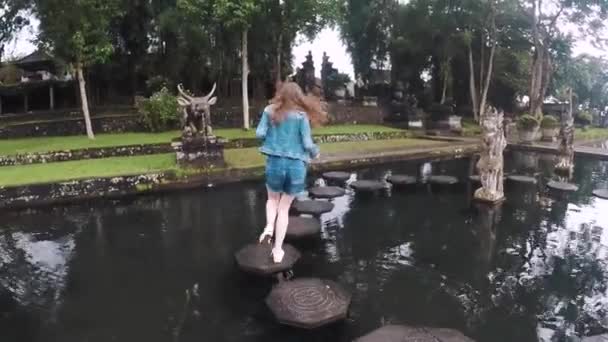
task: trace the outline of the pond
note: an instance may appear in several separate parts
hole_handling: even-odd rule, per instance
[[[575,194],[558,197],[539,190],[543,185],[507,184],[507,201],[499,211],[473,205],[470,200],[470,184],[438,191],[424,187],[372,197],[354,196],[352,192],[335,200],[336,210],[323,216],[323,229],[320,240],[295,244],[304,255],[293,271],[295,277],[323,277],[341,282],[354,296],[348,321],[310,332],[277,325],[263,301],[274,281],[247,276],[236,268],[233,253],[256,238],[264,224],[264,190],[261,182],[241,183],[223,187],[117,201],[106,201],[49,209],[4,213],[0,226],[0,330],[3,341],[54,342],[163,341],[350,341],[389,322],[457,328],[479,341],[537,341],[554,336],[556,342],[570,337],[602,333],[608,330],[608,229],[608,201],[592,198],[592,189],[607,185],[608,163],[591,159],[576,159],[575,181],[582,188]],[[554,157],[520,153],[509,156],[508,169],[550,175]],[[377,178],[391,172],[417,174],[423,162],[411,162],[357,170],[358,177]],[[473,165],[471,158],[432,162],[432,172],[453,174],[465,180]]]

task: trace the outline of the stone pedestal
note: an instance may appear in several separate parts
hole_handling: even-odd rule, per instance
[[[180,139],[173,141],[172,146],[176,153],[177,161],[178,165],[183,166],[199,168],[220,168],[226,166],[224,158],[224,141],[213,136],[193,136],[191,137],[183,137]]]

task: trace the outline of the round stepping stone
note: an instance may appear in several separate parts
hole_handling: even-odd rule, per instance
[[[313,278],[304,278],[286,282],[279,283],[271,292],[266,299],[266,303],[278,321],[282,324],[305,329],[314,329],[346,318],[351,300],[351,295],[347,292],[339,285],[332,281]]]
[[[475,342],[456,330],[436,328],[414,327],[399,325],[388,325],[376,330],[371,333],[354,341],[357,342]]]
[[[429,179],[429,183],[439,185],[454,185],[458,183],[458,178],[452,176],[442,175],[434,175],[436,176],[431,176]]]
[[[508,175],[508,180],[513,182],[531,184],[537,184],[537,182],[536,178],[528,176],[520,175],[510,175],[509,177]]]
[[[298,201],[294,203],[293,207],[295,211],[299,214],[305,214],[317,216],[327,213],[332,211],[334,207],[334,204],[324,201],[305,200],[303,201]]]
[[[479,175],[472,175],[468,177],[471,182],[477,183],[481,183],[481,176]],[[506,175],[503,180],[505,180],[507,179]]]
[[[333,171],[335,172],[331,172],[323,173],[322,177],[327,180],[331,181],[340,182],[344,182],[348,181],[351,177],[351,173],[344,172],[338,171]]]
[[[286,238],[293,240],[318,235],[321,230],[321,223],[318,219],[306,217],[290,217],[289,220],[288,229],[286,234]]]
[[[346,191],[342,188],[333,186],[326,186],[324,187],[320,187],[310,188],[309,193],[312,197],[317,198],[328,199],[340,197],[345,195]]]
[[[593,195],[600,198],[604,199],[608,199],[608,189],[598,189],[593,191]]]
[[[391,176],[387,178],[387,181],[392,184],[396,186],[402,186],[415,185],[417,182],[417,178],[412,176],[404,175],[391,175]]]
[[[547,185],[550,189],[555,190],[567,192],[575,192],[579,190],[578,186],[574,184],[562,182],[550,181]]]
[[[360,192],[374,192],[386,189],[386,184],[380,181],[368,180],[360,180],[358,181],[352,182],[350,185],[355,191]]]
[[[291,269],[301,256],[300,252],[292,246],[287,244],[282,245],[285,253],[284,257],[281,263],[274,263],[271,256],[272,245],[266,243],[262,244],[258,243],[254,243],[246,246],[235,254],[236,262],[243,271],[258,275],[266,276],[285,271]]]

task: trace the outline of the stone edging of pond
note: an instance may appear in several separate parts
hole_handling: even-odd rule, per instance
[[[187,175],[179,175],[174,172],[162,172],[156,173],[76,180],[52,183],[37,184],[9,187],[0,187],[0,210],[19,209],[77,202],[99,198],[118,198],[143,194],[157,193],[212,186],[248,180],[258,180],[263,178],[264,166],[244,169],[227,169],[206,172],[202,170],[198,173]],[[466,144],[468,145],[451,146],[386,153],[376,153],[357,158],[337,159],[320,162],[311,165],[311,173],[317,173],[347,168],[349,169],[375,165],[382,163],[424,159],[431,159],[435,160],[466,156],[479,151],[479,144]]]
[[[7,166],[28,165],[35,164],[105,158],[112,157],[122,157],[169,153],[174,152],[170,142],[165,143],[147,144],[83,149],[22,154],[7,156],[0,156],[0,167]],[[402,132],[378,132],[347,134],[335,134],[314,136],[314,140],[318,143],[349,142],[355,142],[375,140],[381,140],[400,139],[414,137],[411,132],[404,131]],[[228,141],[224,146],[228,149],[247,148],[259,146],[259,141],[254,138],[248,138],[246,139],[236,139]]]
[[[549,146],[551,145],[531,144],[508,143],[508,150],[515,151],[535,152],[540,153],[558,154],[559,152],[557,145]],[[601,159],[608,160],[608,150],[581,145],[580,142],[575,144],[574,150],[576,155],[593,157]]]

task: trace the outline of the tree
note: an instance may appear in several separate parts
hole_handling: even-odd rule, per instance
[[[386,64],[391,42],[391,29],[395,22],[394,16],[398,7],[398,0],[349,0],[344,2],[340,9],[340,17],[339,22],[342,38],[346,44],[347,50],[351,55],[353,62],[356,76],[361,76],[365,81],[369,79],[372,66],[377,68],[381,68]]]
[[[492,77],[496,51],[498,42],[496,20],[497,12],[495,0],[489,0],[487,4],[487,15],[479,28],[478,36],[480,37],[479,82],[478,88],[476,82],[472,43],[473,37],[471,31],[465,32],[465,42],[468,51],[469,71],[469,82],[471,101],[475,120],[477,121],[484,116],[487,106],[487,97]],[[489,55],[487,61],[484,58],[484,50],[489,47]]]
[[[586,37],[597,38],[604,27],[608,14],[608,3],[604,1],[574,0],[522,0],[521,8],[530,18],[533,46],[529,98],[530,96],[530,113],[538,117],[542,117],[542,108],[555,68],[552,52],[552,45],[556,39],[563,39],[564,34],[560,29],[564,22],[576,23],[584,33]]]
[[[58,0],[52,1],[36,0],[35,10],[40,22],[40,32],[38,39],[42,45],[52,50],[56,56],[72,64],[76,72],[78,80],[82,107],[88,138],[95,139],[91,121],[84,74],[84,69],[94,63],[103,62],[109,58],[113,51],[110,36],[110,25],[114,19],[120,15],[120,3],[116,0]]]
[[[15,33],[29,22],[27,18],[23,15],[24,10],[28,8],[29,4],[29,0],[0,0],[0,63],[3,57],[5,44],[10,41]]]
[[[250,129],[248,86],[249,67],[248,52],[248,35],[252,19],[258,8],[258,1],[252,0],[217,0],[214,5],[215,12],[228,26],[235,27],[241,30],[241,51],[242,73],[243,125],[244,129]]]
[[[296,39],[297,33],[303,33],[307,38],[312,40],[318,33],[323,28],[329,23],[336,21],[338,9],[337,6],[338,2],[334,0],[267,0],[270,4],[270,10],[271,20],[275,38],[276,54],[276,61],[274,70],[276,81],[282,81],[282,57],[285,46],[290,52]]]

